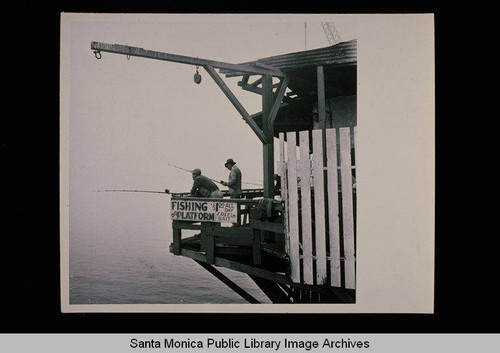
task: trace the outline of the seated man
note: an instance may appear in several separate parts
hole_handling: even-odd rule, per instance
[[[200,169],[197,168],[191,171],[193,180],[193,185],[189,195],[193,196],[211,198],[224,198],[222,193],[217,186],[212,180],[207,177],[202,175]]]

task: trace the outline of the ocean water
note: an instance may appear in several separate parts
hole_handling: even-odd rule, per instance
[[[74,227],[70,232],[69,272],[70,276],[69,298],[71,304],[201,304],[210,303],[247,304],[245,300],[191,259],[173,255],[168,251],[171,240],[171,230],[166,222],[165,227],[148,227],[146,222],[101,216],[99,212],[94,211],[92,224],[87,227]],[[269,300],[246,274],[222,268],[217,268],[262,303],[270,303]]]

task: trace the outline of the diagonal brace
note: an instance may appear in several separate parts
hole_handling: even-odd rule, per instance
[[[260,302],[231,280],[219,271],[212,266],[206,263],[201,261],[195,260],[198,264],[204,268],[218,279],[225,284],[242,297],[250,303],[255,304],[259,304]]]
[[[273,126],[274,128],[274,122],[276,118],[279,108],[280,110],[282,100],[284,96],[290,79],[290,75],[286,75],[282,81],[277,92],[276,91],[274,102],[270,112],[267,120],[268,122],[268,127],[270,131],[274,131]]]
[[[205,69],[212,78],[221,89],[226,96],[241,115],[245,121],[255,133],[261,141],[263,143],[267,143],[267,139],[262,131],[243,106],[235,96],[216,71],[210,66],[204,66]]]

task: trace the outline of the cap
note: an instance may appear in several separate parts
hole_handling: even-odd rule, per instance
[[[197,168],[193,169],[191,172],[192,174],[201,175],[201,170]]]

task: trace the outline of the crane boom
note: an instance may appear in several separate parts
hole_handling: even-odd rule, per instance
[[[340,35],[339,35],[333,22],[321,22],[324,32],[330,45],[338,44],[341,40]]]
[[[103,43],[92,41],[91,44],[91,50],[93,50],[96,55],[101,52],[107,52],[124,55],[141,57],[159,60],[179,63],[207,67],[211,67],[219,69],[225,69],[257,75],[268,75],[280,77],[286,76],[281,71],[277,69],[260,67],[255,65],[235,64],[212,60],[173,54],[149,50],[141,48],[124,45]]]

